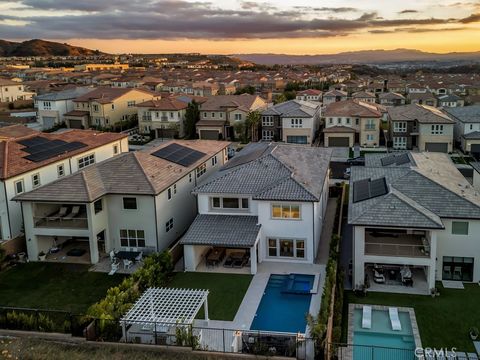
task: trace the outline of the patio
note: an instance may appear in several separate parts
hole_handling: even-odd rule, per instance
[[[46,260],[44,261],[51,262],[69,263],[80,264],[90,264],[91,262],[89,241],[87,239],[83,240],[68,240],[64,243],[59,245],[59,250],[56,252],[51,252],[46,255]]]
[[[407,286],[403,285],[398,273],[397,273],[391,278],[387,269],[384,283],[376,283],[373,279],[373,266],[367,266],[365,273],[369,275],[370,281],[370,286],[367,291],[393,293],[399,293],[419,295],[425,295],[430,293],[430,291],[424,269],[410,267],[411,274],[412,286]]]
[[[133,257],[129,266],[125,266],[123,259],[117,259],[118,267],[115,273],[118,274],[132,274],[143,265],[143,260],[137,261]],[[104,254],[99,260],[97,264],[92,265],[89,269],[89,271],[106,273],[110,273],[112,270],[112,261],[109,254]],[[134,255],[139,252],[129,252]],[[128,253],[127,251],[123,253]]]

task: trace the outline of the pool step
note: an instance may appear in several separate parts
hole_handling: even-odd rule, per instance
[[[410,343],[414,343],[414,340],[412,336],[403,336],[402,339],[404,342]]]

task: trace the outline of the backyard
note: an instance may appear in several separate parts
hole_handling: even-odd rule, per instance
[[[348,303],[357,303],[411,307],[415,309],[415,313],[420,332],[423,347],[448,348],[455,347],[460,351],[476,351],[469,336],[469,328],[474,327],[480,327],[480,313],[479,309],[480,295],[480,287],[476,284],[465,284],[465,290],[445,289],[441,284],[437,284],[441,295],[433,299],[429,296],[382,293],[369,292],[367,297],[357,297],[351,292],[345,293],[343,334],[342,338],[346,340],[347,322],[348,316],[345,315],[348,310]]]
[[[208,298],[209,318],[213,320],[224,320],[229,321],[233,320],[252,279],[252,275],[229,274],[211,273],[176,273],[169,286],[175,288],[206,289],[210,291]],[[203,308],[196,318],[203,318]]]
[[[26,307],[31,308],[62,310],[78,313],[84,313],[89,306],[105,296],[107,289],[120,283],[124,276],[120,275],[109,276],[104,273],[88,272],[89,265],[71,264],[58,264],[37,262],[33,263],[20,264],[4,271],[0,272],[0,306]]]

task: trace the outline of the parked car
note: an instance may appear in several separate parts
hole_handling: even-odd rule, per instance
[[[361,157],[358,157],[350,159],[347,160],[347,164],[350,165],[364,166],[365,164],[365,158],[363,156],[359,156]]]

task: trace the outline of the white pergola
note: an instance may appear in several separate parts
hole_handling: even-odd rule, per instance
[[[188,325],[192,324],[197,314],[204,304],[205,320],[208,320],[208,290],[165,288],[148,288],[121,320],[124,338],[126,335],[126,325],[133,325],[152,326],[152,328],[159,326],[164,327],[169,327],[177,325]]]

